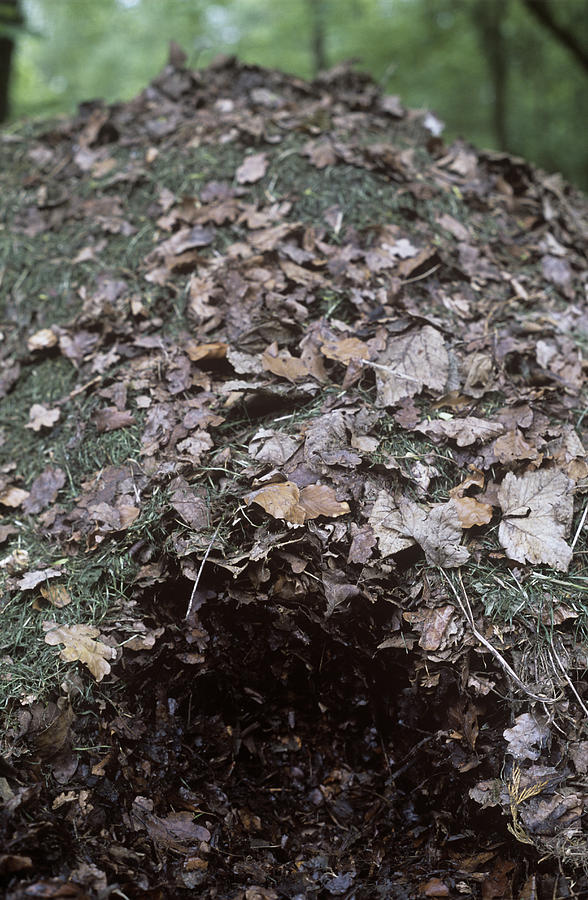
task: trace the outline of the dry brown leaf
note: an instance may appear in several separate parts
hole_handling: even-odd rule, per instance
[[[293,382],[302,378],[308,378],[310,374],[308,367],[301,359],[294,357],[286,350],[279,351],[276,343],[274,342],[266,348],[261,358],[264,368],[276,375],[287,379]]]
[[[13,487],[9,487],[0,493],[0,505],[12,508],[18,508],[29,496],[29,492],[19,488]]]
[[[33,404],[30,409],[29,414],[29,421],[25,427],[37,432],[44,428],[50,428],[59,420],[61,413],[58,408],[50,409],[41,404]]]
[[[98,682],[111,671],[111,667],[107,660],[116,658],[116,650],[100,641],[94,639],[100,635],[99,630],[92,626],[80,624],[68,625],[63,625],[50,621],[45,621],[42,626],[46,633],[45,642],[50,645],[64,644],[64,648],[60,652],[61,658],[66,661],[80,661],[87,667]]]
[[[460,544],[462,529],[454,500],[428,507],[422,506],[406,497],[395,498],[383,489],[376,499],[369,522],[378,539],[379,552],[384,556],[391,555],[409,547],[416,542],[421,546],[429,564],[451,567],[462,565],[469,557],[469,553],[465,547]]]
[[[244,497],[248,504],[254,502],[261,506],[273,517],[283,519],[293,524],[302,524],[307,520],[316,518],[321,515],[332,518],[347,514],[350,510],[349,505],[344,501],[337,501],[334,489],[330,486],[317,484],[309,485],[300,490],[296,484],[287,481],[280,483],[267,485],[249,493]]]
[[[337,501],[334,489],[327,485],[314,484],[304,487],[300,492],[300,503],[304,510],[306,519],[313,519],[321,515],[332,518],[344,515],[350,512],[350,508],[347,502],[343,501]]]
[[[480,526],[490,522],[493,514],[493,509],[490,504],[481,502],[472,497],[454,497],[453,501],[455,505],[461,526],[465,529],[475,526]]]
[[[243,163],[237,168],[236,175],[236,179],[239,184],[253,183],[259,181],[264,175],[268,166],[268,159],[265,153],[262,152],[246,157]]]
[[[491,422],[471,416],[461,419],[425,421],[417,425],[417,430],[426,434],[445,436],[455,440],[459,447],[467,446],[476,442],[484,443],[504,433],[504,426],[499,423]]]
[[[58,341],[57,335],[49,328],[44,328],[29,336],[27,340],[27,346],[30,351],[38,351],[51,348],[57,345]]]
[[[63,584],[50,584],[40,587],[40,593],[47,601],[57,608],[61,608],[66,606],[70,603],[72,598],[67,589]]]
[[[567,571],[573,552],[563,538],[569,533],[573,511],[573,482],[559,469],[542,469],[528,472],[519,477],[511,473],[507,473],[498,491],[498,497],[503,513],[503,519],[499,527],[499,540],[510,558],[518,561],[549,565],[561,571]]]
[[[418,394],[425,385],[440,393],[444,392],[449,372],[449,358],[442,335],[435,329],[428,325],[417,331],[412,331],[404,335],[390,338],[386,350],[378,356],[375,367],[377,390],[377,404],[382,407],[394,405],[404,398]]]
[[[369,358],[369,349],[367,345],[359,339],[352,337],[329,340],[322,342],[320,349],[322,354],[329,359],[337,361],[347,365],[353,360],[360,360]]]

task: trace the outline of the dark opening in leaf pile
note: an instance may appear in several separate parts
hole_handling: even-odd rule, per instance
[[[584,346],[588,338],[585,199],[560,179],[505,154],[480,151],[461,141],[449,147],[426,129],[431,117],[382,95],[370,79],[343,65],[310,83],[222,58],[205,71],[188,71],[177,56],[141,95],[125,105],[84,104],[75,119],[24,125],[0,134],[0,282],[3,299],[0,384],[1,702],[5,723],[0,770],[0,876],[7,896],[268,898],[585,897],[587,606]]]

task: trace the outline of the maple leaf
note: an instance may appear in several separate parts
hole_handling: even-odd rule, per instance
[[[507,473],[498,491],[498,497],[503,513],[503,519],[499,527],[498,538],[509,557],[522,563],[526,562],[549,565],[561,571],[567,571],[573,552],[564,539],[570,528],[573,511],[573,500],[572,491],[574,484],[560,469],[541,469],[528,472],[519,477],[511,473]]]
[[[50,645],[64,644],[64,648],[60,652],[61,658],[66,661],[80,660],[87,667],[98,682],[111,671],[111,667],[107,660],[116,657],[116,650],[100,641],[94,639],[100,635],[99,630],[92,626],[80,624],[62,625],[52,621],[43,621],[43,628],[46,632],[45,642]]]

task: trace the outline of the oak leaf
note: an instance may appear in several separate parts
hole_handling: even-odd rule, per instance
[[[96,639],[100,633],[98,629],[92,626],[80,624],[62,625],[52,621],[45,621],[42,626],[46,633],[45,642],[50,645],[64,644],[64,648],[60,652],[61,658],[66,661],[80,661],[87,667],[98,682],[112,670],[108,660],[116,657],[116,650]]]

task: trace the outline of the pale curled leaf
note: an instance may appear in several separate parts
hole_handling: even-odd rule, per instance
[[[498,492],[498,497],[503,513],[503,519],[499,528],[499,540],[509,557],[522,563],[526,562],[549,565],[561,571],[567,571],[573,552],[564,539],[569,532],[573,511],[573,482],[559,469],[543,469],[528,472],[519,477],[507,472]]]
[[[111,668],[107,660],[112,659],[116,656],[116,650],[100,641],[96,640],[100,633],[96,627],[81,624],[63,625],[50,621],[45,621],[42,626],[45,631],[45,643],[54,646],[62,643],[64,647],[60,652],[61,658],[66,661],[74,661],[78,660],[85,664],[97,681],[101,681],[105,675],[110,674]]]

